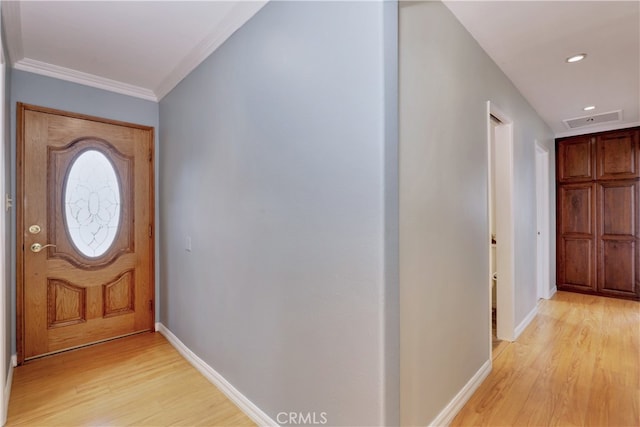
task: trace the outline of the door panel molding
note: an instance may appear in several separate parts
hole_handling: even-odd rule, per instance
[[[50,258],[61,258],[82,269],[93,270],[105,267],[116,261],[122,254],[134,252],[134,231],[131,224],[135,224],[135,211],[132,207],[135,199],[135,193],[133,184],[134,158],[120,152],[110,143],[99,138],[80,138],[63,147],[48,149],[48,205],[55,208],[49,211],[48,222],[48,241],[56,245],[50,252]],[[63,199],[70,169],[78,157],[89,150],[95,150],[110,157],[114,165],[114,170],[118,176],[120,188],[120,200],[124,200],[128,203],[122,203],[120,225],[118,233],[107,252],[96,258],[90,258],[81,254],[78,250],[70,235],[65,216],[55,214],[64,211]],[[61,241],[56,239],[59,230],[64,230],[65,239]],[[61,187],[55,184],[60,181],[64,184]]]
[[[65,326],[78,323],[86,322],[86,289],[69,282],[65,280],[50,278],[47,285],[47,298],[48,302],[47,313],[47,327],[50,328]],[[69,294],[75,295],[75,300],[72,304],[68,304]],[[65,298],[60,294],[65,294]]]
[[[102,284],[103,292],[103,317],[110,317],[129,313],[134,311],[135,295],[135,278],[134,271],[131,269],[124,272],[114,280],[106,284]]]

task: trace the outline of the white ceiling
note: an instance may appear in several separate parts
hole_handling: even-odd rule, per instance
[[[447,6],[520,91],[557,136],[565,136],[640,124],[640,2],[636,1],[446,1]],[[621,122],[569,131],[561,120],[608,112],[623,109],[623,118]],[[587,59],[571,64],[565,63],[565,58],[578,53],[587,53]],[[595,104],[596,110],[584,112],[583,107]]]
[[[11,63],[16,68],[87,84],[152,100],[160,99],[264,5],[265,1],[10,1],[3,3],[2,12]]]
[[[448,1],[444,2],[520,91],[557,135],[561,136],[640,124],[640,1]],[[3,1],[2,12],[11,63],[15,68],[38,73],[152,100],[160,99],[264,5],[266,1],[24,1]],[[562,120],[623,109],[622,122],[569,131]],[[587,60],[567,65],[565,58],[580,51],[588,54]],[[588,105],[596,105],[596,109],[588,114],[581,109]]]

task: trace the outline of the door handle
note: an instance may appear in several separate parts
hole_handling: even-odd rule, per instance
[[[30,248],[32,252],[37,253],[41,251],[45,248],[50,247],[55,247],[57,246],[53,244],[49,244],[43,245],[39,243],[33,243]]]

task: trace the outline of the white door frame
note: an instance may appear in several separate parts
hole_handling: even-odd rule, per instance
[[[513,135],[513,121],[498,107],[492,101],[487,101],[487,147],[491,151],[491,114],[502,123],[495,128],[495,186],[496,192],[495,196],[496,240],[496,264],[497,280],[496,287],[497,337],[502,340],[513,341],[515,337],[515,241],[513,190],[514,186]],[[487,244],[490,249],[491,236],[487,236]],[[489,164],[488,176],[491,172],[491,164]],[[491,205],[490,194],[487,205]],[[491,282],[489,282],[489,292],[491,292]],[[489,151],[489,163],[492,153]],[[488,280],[492,280],[490,273]],[[487,180],[490,184],[490,175]]]
[[[549,153],[548,149],[536,141],[535,147],[536,153],[536,208],[537,238],[536,265],[537,297],[547,299],[550,297],[550,279],[549,275],[550,265],[550,251],[549,247],[550,237],[549,214],[550,198],[549,193]]]
[[[7,245],[6,226],[6,217],[5,196],[7,189],[5,163],[5,148],[7,141],[5,141],[5,104],[5,59],[2,44],[2,27],[0,18],[0,425],[4,425],[6,421],[8,405],[8,397],[5,392],[8,376],[7,370],[6,349],[6,339],[5,334],[7,330],[5,323],[6,315],[6,303],[5,299],[6,291],[6,265],[5,261]]]

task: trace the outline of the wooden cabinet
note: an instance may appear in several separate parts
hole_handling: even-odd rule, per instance
[[[595,146],[595,138],[588,136],[580,136],[564,140],[557,148],[558,167],[557,172],[559,182],[564,183],[590,181],[595,179],[595,159],[596,155]]]
[[[640,299],[640,161],[639,128],[560,139],[556,141],[557,175],[557,284],[559,289],[627,298]]]
[[[603,293],[622,296],[638,296],[639,284],[639,260],[638,243],[639,238],[638,229],[638,195],[639,184],[637,179],[633,181],[614,181],[599,183],[597,201],[599,222],[597,255],[598,263],[598,271],[597,290]]]
[[[640,160],[640,150],[638,150],[638,130],[634,131],[618,131],[600,135],[596,138],[597,164],[597,180],[611,180],[635,178],[640,177],[638,164]]]
[[[595,218],[596,214],[595,193],[595,183],[588,182],[577,184],[568,184],[558,187],[558,213],[557,217],[558,225],[558,282],[565,288],[586,291],[596,291],[596,265],[595,261],[596,243],[596,227]]]

